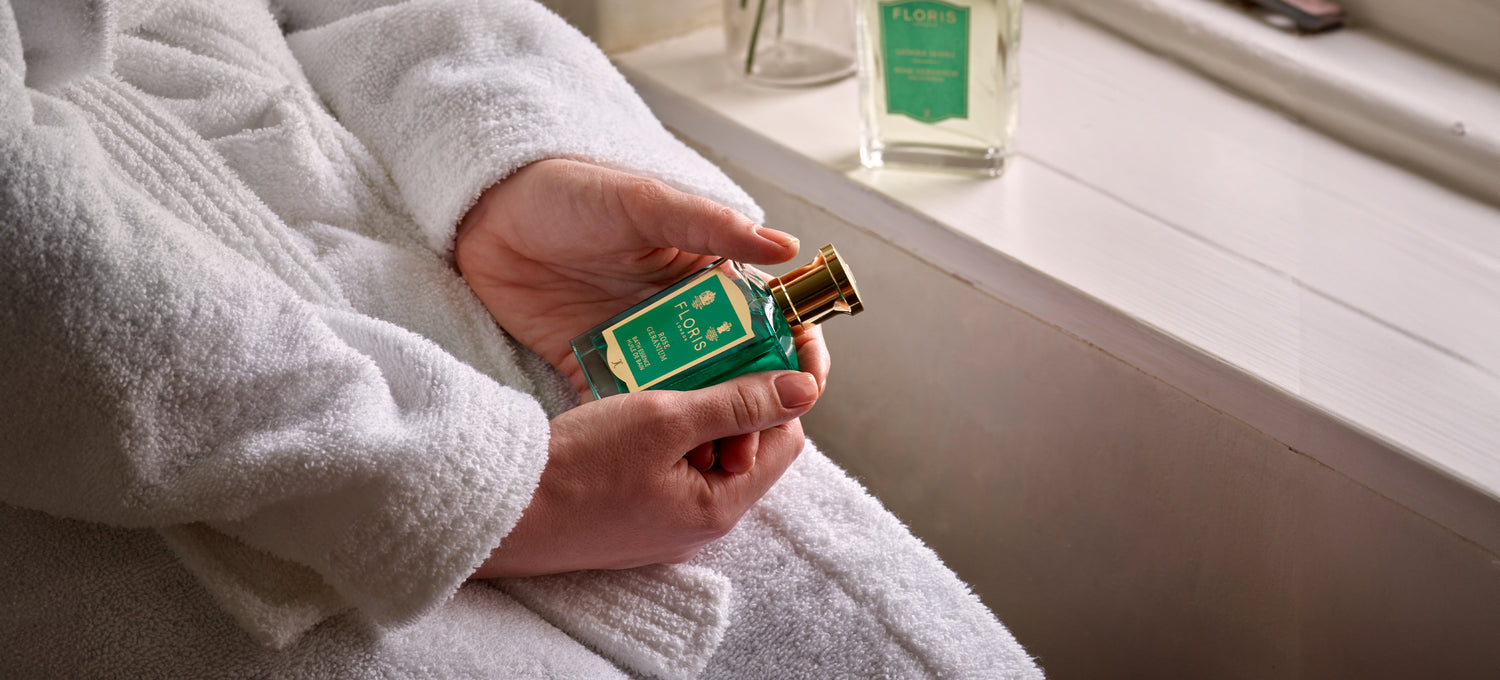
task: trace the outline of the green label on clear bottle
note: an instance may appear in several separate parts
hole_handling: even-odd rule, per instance
[[[644,390],[752,339],[751,317],[746,297],[720,270],[716,269],[703,278],[652,304],[603,331],[606,346],[606,361],[611,372],[625,384],[630,392]]]
[[[932,0],[896,0],[880,3],[881,56],[883,60],[887,111],[891,114],[902,114],[924,123],[933,123],[949,118],[967,119],[968,115],[969,8]]]

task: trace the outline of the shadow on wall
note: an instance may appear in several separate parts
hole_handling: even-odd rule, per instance
[[[835,360],[827,395],[804,420],[808,434],[868,486],[978,592],[1052,678],[1189,677],[1218,678],[1496,678],[1500,670],[1500,559],[1267,436],[1094,347],[991,297],[772,185],[728,170],[768,210],[767,222],[792,231],[806,243],[833,242],[858,273],[867,312],[824,330]]]

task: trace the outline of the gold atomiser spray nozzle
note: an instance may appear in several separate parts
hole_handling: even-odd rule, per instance
[[[783,314],[789,326],[811,328],[837,313],[855,315],[863,309],[853,274],[830,243],[821,247],[814,261],[768,282],[776,304]]]

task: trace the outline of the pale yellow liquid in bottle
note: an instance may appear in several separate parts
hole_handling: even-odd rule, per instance
[[[1000,175],[1016,128],[1018,105],[1018,64],[1021,0],[953,0],[936,6],[967,8],[968,30],[967,73],[967,112],[963,117],[951,117],[935,122],[923,122],[905,114],[887,112],[886,50],[882,44],[881,12],[893,12],[910,3],[888,0],[859,0],[862,116],[862,160],[866,166],[913,165],[992,175]],[[932,7],[935,3],[921,3],[915,7]]]

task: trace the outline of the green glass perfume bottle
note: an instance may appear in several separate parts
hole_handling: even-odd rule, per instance
[[[813,262],[771,280],[737,262],[721,259],[571,340],[571,345],[596,398],[651,389],[688,390],[708,386],[751,372],[798,368],[792,328],[809,328],[838,313],[854,315],[863,310],[853,275],[832,245],[824,245]]]

